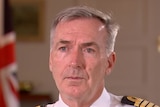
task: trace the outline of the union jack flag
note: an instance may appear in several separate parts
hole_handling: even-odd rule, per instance
[[[4,28],[2,36],[0,33],[0,107],[19,107],[20,103],[19,102],[19,96],[18,92],[19,86],[18,88],[18,83],[16,75],[17,66],[15,56],[15,33],[14,33],[12,24],[10,12],[11,12],[10,9],[9,5],[8,0],[4,0],[3,3],[4,3],[3,8],[4,6],[4,15],[3,22]]]

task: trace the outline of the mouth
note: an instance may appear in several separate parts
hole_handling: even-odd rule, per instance
[[[84,78],[80,77],[66,77],[65,80],[68,84],[70,86],[78,86],[83,82]]]
[[[71,81],[80,81],[84,79],[83,77],[74,77],[70,76],[72,77],[67,77],[64,79]]]
[[[69,79],[78,80],[85,79],[81,77],[67,77],[64,79]]]

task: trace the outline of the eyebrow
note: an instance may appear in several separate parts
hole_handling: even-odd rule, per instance
[[[94,46],[98,47],[98,45],[94,42],[86,42],[88,43],[84,43],[81,45],[85,47],[90,46]]]
[[[93,42],[88,42],[80,44],[83,46],[81,47],[94,46],[98,47],[97,43]],[[62,40],[62,39],[55,45],[58,46],[58,44],[71,44],[73,42],[66,40]]]
[[[67,40],[62,40],[62,39],[56,43],[55,46],[56,47],[60,44],[70,44],[71,42]]]
[[[61,40],[57,43],[68,44],[72,43],[71,42],[67,40]]]

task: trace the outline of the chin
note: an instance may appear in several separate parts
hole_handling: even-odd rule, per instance
[[[74,97],[74,98],[78,98],[78,97],[82,96],[82,93],[83,95],[85,91],[78,88],[68,88],[68,95]]]

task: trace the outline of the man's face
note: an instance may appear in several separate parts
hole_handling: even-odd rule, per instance
[[[55,30],[54,34],[52,47],[50,55],[50,69],[52,73],[56,83],[58,89],[62,97],[71,98],[81,98],[85,97],[86,98],[90,96],[91,97],[96,97],[96,93],[100,94],[103,89],[104,85],[104,78],[107,73],[110,72],[114,62],[114,56],[113,52],[109,57],[107,57],[106,50],[106,37],[107,33],[105,28],[103,24],[99,21],[95,19],[75,19],[77,20],[68,21],[59,23]]]

